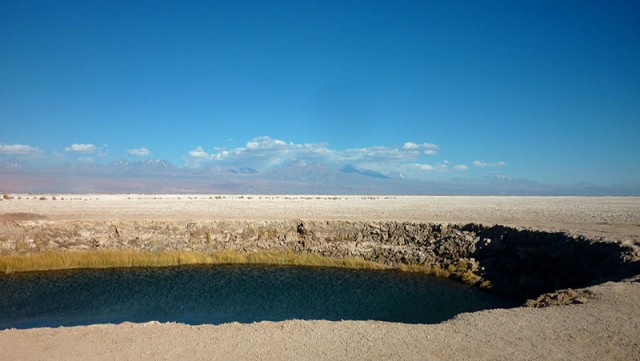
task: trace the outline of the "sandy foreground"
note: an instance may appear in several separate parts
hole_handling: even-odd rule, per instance
[[[226,359],[302,360],[333,359],[463,359],[510,360],[515,359],[640,360],[640,282],[636,281],[611,282],[591,287],[595,297],[585,304],[577,305],[485,311],[460,315],[452,320],[436,325],[413,325],[368,321],[291,321],[197,326],[152,323],[0,331],[0,360],[67,360],[170,359],[193,360]],[[551,231],[563,231],[595,238],[640,243],[640,197],[511,197],[258,196],[152,195],[54,195],[14,195],[13,199],[0,202],[0,214],[17,213],[33,213],[45,216],[47,222],[95,220],[357,220],[370,221],[384,220],[430,222],[499,224]]]

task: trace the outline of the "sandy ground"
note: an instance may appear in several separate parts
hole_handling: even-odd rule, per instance
[[[223,196],[191,195],[55,195],[56,200],[52,200],[52,195],[24,195],[12,195],[15,199],[0,202],[0,214],[25,212],[45,215],[48,220],[178,220],[288,220],[292,219],[315,220],[353,220],[372,221],[381,220],[426,222],[499,224],[518,227],[583,234],[593,238],[604,238],[622,240],[640,240],[640,197],[515,197],[449,196],[295,196],[227,195]],[[38,200],[44,196],[48,200]]]
[[[540,309],[524,308],[485,311],[461,315],[454,319],[438,325],[413,325],[367,321],[296,321],[196,326],[160,323],[105,325],[49,329],[13,330],[0,331],[0,360],[72,360],[179,359],[183,360],[246,359],[278,360],[283,359],[315,360],[320,359],[406,359],[556,360],[636,360],[640,359],[640,283],[629,281],[592,286],[595,298],[582,305],[558,306]],[[167,195],[56,195],[56,199],[39,200],[40,195],[16,195],[14,199],[0,202],[0,213],[34,213],[46,216],[48,221],[160,219],[186,220],[237,219],[305,219],[386,220],[434,222],[502,224],[547,230],[561,230],[584,235],[637,242],[640,238],[640,198],[579,197],[388,197],[229,196],[219,200],[209,196]]]

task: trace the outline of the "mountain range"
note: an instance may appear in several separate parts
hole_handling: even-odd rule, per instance
[[[178,167],[167,160],[153,159],[131,162],[121,159],[106,165],[77,163],[42,169],[33,168],[15,159],[0,159],[0,192],[21,193],[221,193],[268,194],[379,194],[418,195],[640,195],[640,181],[608,186],[602,186],[589,183],[579,183],[568,185],[557,185],[545,184],[525,179],[515,179],[510,176],[498,173],[482,178],[456,178],[448,180],[423,180],[407,179],[402,173],[386,175],[373,170],[363,169],[353,165],[346,165],[337,170],[325,164],[297,159],[281,167],[263,172],[247,167],[234,167],[230,166],[196,169]]]

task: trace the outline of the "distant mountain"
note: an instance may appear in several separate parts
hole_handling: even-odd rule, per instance
[[[308,163],[301,159],[297,159],[283,167],[270,171],[265,174],[265,178],[272,180],[294,181],[316,183],[335,179],[339,173],[335,170],[321,163]]]
[[[129,174],[164,174],[179,171],[179,168],[174,165],[169,161],[157,159],[153,159],[131,162],[124,159],[119,159],[107,165],[103,165],[95,163],[70,163],[56,167],[47,169],[48,172],[56,172],[71,173],[76,175],[89,174],[118,175]]]
[[[351,164],[350,164],[343,166],[340,171],[344,173],[352,173],[357,174],[368,177],[382,179],[389,179],[390,177],[376,171],[365,169],[363,169]]]
[[[491,181],[513,181],[514,179],[513,177],[502,173],[493,173],[489,175],[484,178]]]
[[[458,189],[463,190],[465,194],[507,195],[553,195],[555,192],[553,185],[548,185],[525,179],[517,179],[509,175],[501,173],[494,173],[482,178],[453,178],[449,182],[457,185]]]
[[[572,195],[609,195],[613,196],[620,195],[629,195],[640,196],[640,180],[635,182],[626,182],[624,183],[606,186],[601,186],[590,183],[581,183],[565,186],[561,186],[565,194]]]
[[[178,173],[180,169],[169,161],[160,159],[152,159],[130,162],[125,159],[119,159],[107,165],[105,171],[113,175],[124,174],[134,175],[137,174],[157,174]]]
[[[16,159],[0,158],[0,186],[7,192],[67,192],[72,193],[93,192],[216,193],[308,194],[387,194],[430,195],[584,195],[640,196],[640,181],[607,186],[585,183],[566,185],[545,184],[526,179],[516,179],[510,175],[495,173],[482,178],[456,178],[445,180],[427,180],[409,179],[402,173],[384,175],[378,172],[349,165],[334,169],[325,164],[297,159],[281,167],[260,173],[253,168],[226,166],[203,169],[179,168],[167,160],[153,159],[130,162],[125,159],[119,159],[107,165],[92,163],[73,163],[45,169],[32,168]]]
[[[102,173],[107,171],[107,166],[95,163],[67,163],[54,167],[43,170],[49,173]]]
[[[131,164],[125,159],[118,159],[109,164],[108,167],[113,168],[126,168]]]
[[[256,174],[259,172],[253,168],[247,167],[239,167],[226,166],[222,167],[214,167],[204,170],[205,174],[206,173],[221,175],[239,175]]]
[[[35,169],[18,160],[14,158],[9,158],[7,159],[0,159],[0,171],[30,171]]]
[[[388,177],[390,178],[401,179],[408,179],[409,177],[403,172],[392,172],[394,173],[390,173]]]
[[[157,159],[147,159],[149,160],[144,160],[131,163],[129,165],[130,169],[149,171],[169,171],[176,170],[179,168],[167,160]]]
[[[309,163],[302,159],[296,160],[280,168],[269,171],[263,174],[259,174],[258,178],[265,182],[261,185],[268,188],[270,192],[290,194],[294,193],[303,194],[387,194],[401,192],[403,180],[397,180],[386,177],[376,177],[376,174],[360,171],[346,171],[338,170],[317,162]]]

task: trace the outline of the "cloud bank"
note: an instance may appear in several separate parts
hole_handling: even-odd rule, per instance
[[[65,148],[65,152],[86,153],[92,153],[98,148],[93,144],[79,144],[75,143],[70,146]]]
[[[141,148],[127,149],[127,153],[132,156],[136,156],[141,157],[148,156],[150,153],[149,149],[148,149],[145,147],[139,147]]]
[[[476,160],[472,162],[473,166],[481,168],[490,167],[501,167],[506,165],[506,162],[502,161],[492,162],[485,162],[477,160]]]
[[[406,142],[402,147],[402,149],[407,150],[418,151],[422,152],[427,155],[433,155],[437,154],[439,148],[438,146],[434,144],[428,143],[417,144],[412,142]]]
[[[19,155],[23,156],[30,155],[38,155],[42,153],[42,152],[38,147],[34,147],[29,145],[21,144],[0,144],[0,155]]]
[[[406,141],[394,146],[370,146],[357,148],[337,149],[332,148],[326,143],[302,143],[290,142],[265,136],[252,138],[242,146],[230,148],[215,146],[208,148],[199,145],[188,151],[183,156],[184,166],[188,168],[245,167],[253,168],[259,172],[277,168],[297,159],[302,159],[309,163],[317,162],[325,164],[335,169],[350,165],[388,175],[415,178],[432,178],[448,172],[479,172],[484,168],[504,167],[508,164],[503,161],[487,161],[475,160],[469,163],[451,162],[441,159],[440,148],[436,143]],[[69,160],[84,163],[93,163],[99,158],[108,158],[108,145],[104,144],[98,146],[91,143],[74,143],[64,148],[64,152],[54,150],[50,155],[34,146],[23,144],[10,144],[0,143],[0,157],[16,156],[26,160],[33,157],[33,161],[43,163],[43,159],[48,159],[50,163],[61,163]],[[146,157],[151,155],[151,151],[145,146],[124,149],[127,155],[133,157]]]
[[[263,136],[250,139],[244,146],[230,149],[215,147],[208,151],[203,146],[198,146],[188,152],[183,158],[187,167],[198,168],[223,165],[229,165],[251,167],[261,171],[278,166],[298,158],[311,162],[321,162],[336,166],[342,166],[348,164],[354,164],[364,168],[386,173],[392,173],[404,168],[425,171],[446,169],[448,165],[447,161],[434,165],[418,162],[429,156],[438,154],[439,148],[436,144],[426,143],[419,143],[408,141],[397,147],[375,146],[339,150],[330,148],[327,143],[301,143],[287,142],[267,136]]]

